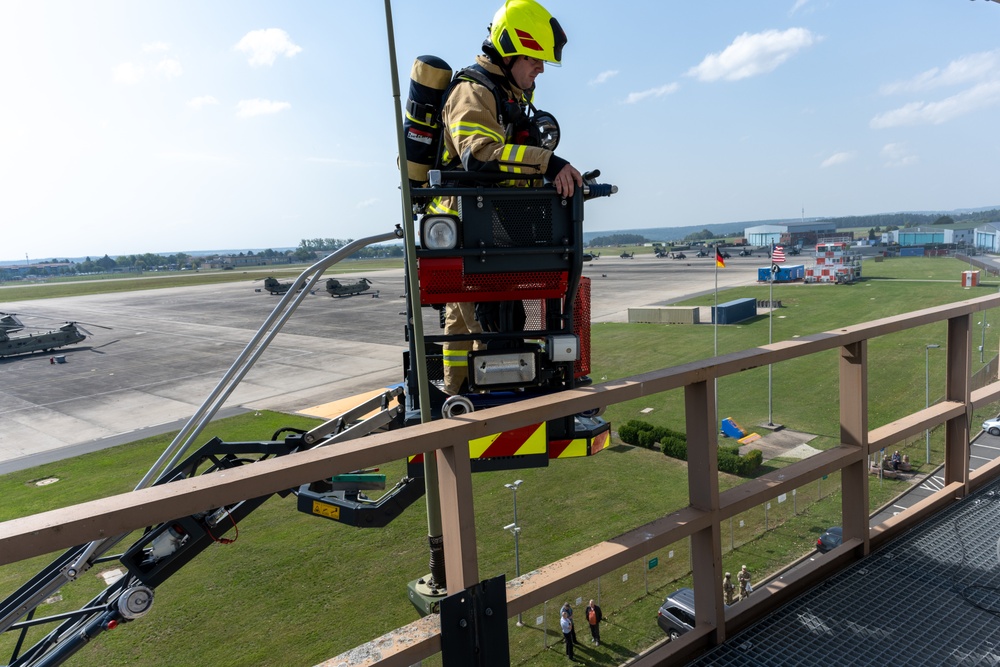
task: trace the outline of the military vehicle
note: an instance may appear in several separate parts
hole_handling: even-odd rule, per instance
[[[57,329],[43,332],[12,335],[6,330],[0,330],[0,358],[37,352],[42,351],[46,352],[83,341],[87,336],[83,333],[84,329],[75,322],[69,322]]]
[[[286,293],[292,288],[293,284],[292,282],[288,282],[284,283],[277,280],[276,278],[269,276],[264,281],[263,289],[273,295],[281,295]],[[256,291],[262,291],[259,287]],[[298,289],[301,290],[302,286]]]
[[[358,281],[349,283],[342,283],[338,280],[334,278],[329,278],[326,282],[326,291],[333,297],[347,297],[367,293],[372,282],[365,278],[360,278]]]

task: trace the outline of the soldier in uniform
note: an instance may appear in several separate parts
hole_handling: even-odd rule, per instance
[[[740,600],[742,600],[749,597],[752,591],[752,588],[750,582],[750,574],[745,564],[743,565],[738,575],[738,578],[740,590]]]
[[[730,572],[726,572],[724,577],[723,586],[726,605],[731,605],[735,603],[736,599],[735,595],[736,587],[732,581]]]

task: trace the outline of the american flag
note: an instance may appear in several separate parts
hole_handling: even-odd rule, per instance
[[[772,253],[771,258],[773,263],[781,263],[785,262],[785,256],[783,246],[778,246],[776,245],[772,247]]]

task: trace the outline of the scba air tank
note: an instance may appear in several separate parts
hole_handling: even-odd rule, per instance
[[[428,171],[434,166],[440,147],[440,114],[443,94],[448,87],[452,77],[452,70],[446,62],[435,56],[419,56],[414,62],[411,71],[409,93],[405,108],[404,131],[405,147],[409,178],[411,186],[418,187],[426,183]]]

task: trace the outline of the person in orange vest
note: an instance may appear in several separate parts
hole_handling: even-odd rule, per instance
[[[589,625],[592,637],[592,641],[595,645],[600,646],[600,633],[599,624],[603,619],[603,615],[600,607],[591,599],[585,610],[585,616]]]

